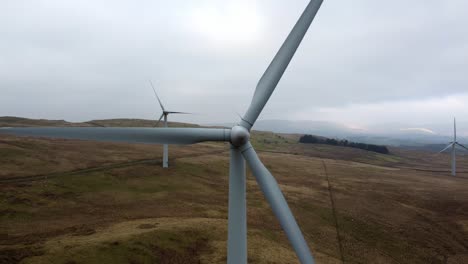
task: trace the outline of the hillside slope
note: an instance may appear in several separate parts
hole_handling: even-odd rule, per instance
[[[33,127],[42,126],[67,127],[91,127],[95,126],[104,127],[154,127],[158,120],[136,119],[124,118],[116,119],[94,120],[83,122],[70,122],[63,120],[32,119],[27,118],[15,117],[4,116],[0,118],[0,127],[22,127],[35,126]],[[176,127],[199,127],[195,124],[191,124],[176,122],[168,122],[169,126]],[[158,126],[163,126],[163,122],[159,122]]]
[[[228,145],[223,143],[206,143],[188,146],[170,146],[170,169],[161,169],[162,145],[98,143],[72,140],[22,138],[10,136],[0,136],[0,263],[226,263],[228,168]],[[380,263],[468,263],[468,158],[460,157],[459,161],[461,174],[457,177],[450,177],[448,171],[448,155],[435,156],[424,152],[407,151],[394,148],[390,156],[350,148],[296,143],[299,135],[284,135],[265,132],[253,132],[252,142],[265,164],[277,179],[316,258],[318,263]],[[297,259],[250,172],[248,172],[248,223],[249,263],[297,263]]]

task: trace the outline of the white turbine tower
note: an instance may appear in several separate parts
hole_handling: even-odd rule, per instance
[[[189,114],[185,112],[170,111],[166,110],[165,109],[156,91],[152,82],[150,80],[150,84],[153,90],[157,100],[162,110],[162,113],[160,117],[155,126],[156,128],[160,122],[163,117],[164,119],[164,127],[168,127],[168,118],[167,118],[169,114]],[[163,144],[163,168],[167,168],[168,166],[168,144]]]
[[[450,148],[451,148],[451,174],[454,176],[456,176],[456,146],[458,146],[468,150],[468,148],[457,142],[456,133],[456,121],[454,117],[454,137],[452,142],[449,142],[449,145],[440,151],[439,153],[441,153]]]
[[[307,31],[321,5],[324,0],[311,0],[281,47],[257,84],[252,100],[248,109],[237,125],[230,129],[226,128],[121,128],[99,127],[73,127],[67,128],[47,127],[39,128],[35,127],[23,128],[0,128],[0,133],[22,136],[37,136],[59,138],[69,138],[87,140],[145,143],[182,144],[192,144],[209,141],[230,142],[230,148],[228,218],[227,259],[228,264],[247,264],[247,239],[246,180],[245,161],[248,164],[259,186],[285,233],[300,262],[304,264],[310,264],[314,262],[311,252],[277,182],[273,176],[260,160],[250,141],[250,131],[276,87]]]

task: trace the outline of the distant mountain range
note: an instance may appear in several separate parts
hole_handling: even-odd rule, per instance
[[[449,124],[442,124],[418,126],[413,126],[406,124],[391,123],[378,125],[365,129],[347,126],[342,124],[332,122],[320,121],[301,121],[279,120],[258,120],[253,129],[257,130],[277,132],[278,133],[287,133],[310,134],[332,138],[347,139],[353,141],[372,144],[393,145],[393,146],[420,147],[431,145],[430,149],[434,149],[439,146],[443,147],[453,140],[451,136],[453,127]],[[468,138],[460,135],[464,132],[459,129],[458,134],[458,142],[468,142]]]

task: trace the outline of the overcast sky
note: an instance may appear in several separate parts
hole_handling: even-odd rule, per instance
[[[7,115],[77,121],[117,117],[158,118],[160,111],[148,82],[152,79],[167,109],[194,112],[189,116],[171,116],[170,120],[205,123],[233,122],[247,109],[257,82],[308,2],[304,0],[263,0],[259,1],[237,0],[110,1],[88,0],[70,1],[56,0],[0,1],[0,116]],[[412,123],[416,126],[432,123],[448,123],[455,114],[461,121],[468,116],[468,0],[402,0],[386,1],[364,0],[325,0],[307,35],[259,119],[328,120],[358,127],[363,127],[388,122]]]

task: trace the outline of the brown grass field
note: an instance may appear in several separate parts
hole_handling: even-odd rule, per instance
[[[207,143],[189,146],[170,146],[170,169],[161,169],[162,145],[100,143],[72,140],[21,138],[11,136],[0,136],[0,263],[60,263],[67,264],[92,263],[226,263],[228,169],[228,145]],[[264,132],[254,132],[251,139],[262,160],[279,182],[318,263],[468,263],[468,157],[458,157],[459,176],[449,177],[449,156],[391,148],[392,155],[384,155],[356,149],[323,145],[308,145],[296,143],[299,135],[280,135]],[[295,255],[250,172],[248,172],[248,247],[249,263],[298,263]]]

